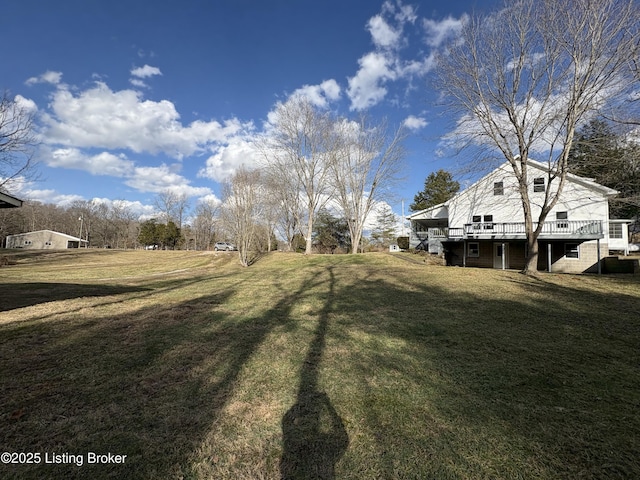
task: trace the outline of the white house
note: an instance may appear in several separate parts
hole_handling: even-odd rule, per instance
[[[82,239],[58,232],[47,230],[41,230],[22,234],[8,235],[6,238],[6,248],[41,249],[61,249],[78,248],[82,245],[88,242]]]
[[[509,164],[505,163],[445,203],[414,213],[407,218],[411,221],[410,248],[422,248],[434,254],[444,254],[448,265],[520,269],[524,267],[526,254],[526,243],[523,208],[516,179]],[[556,272],[580,272],[599,271],[600,261],[610,250],[628,251],[628,221],[609,220],[609,200],[619,192],[585,178],[568,173],[560,199],[547,217],[539,238],[539,256],[538,269]],[[545,194],[554,192],[560,180],[554,178],[549,185],[549,169],[542,163],[529,161],[529,192],[534,222],[538,217]]]

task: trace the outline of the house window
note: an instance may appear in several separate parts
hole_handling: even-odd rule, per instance
[[[504,188],[503,181],[499,181],[501,182],[494,182],[494,187],[493,194],[494,196],[499,195],[504,195]]]
[[[556,228],[561,229],[568,229],[568,212],[566,211],[558,211],[560,212],[556,212]]]
[[[479,257],[479,243],[477,242],[469,242],[468,245],[467,256],[470,257]]]
[[[30,245],[33,243],[29,240],[25,240],[24,243],[26,245]]]
[[[45,246],[52,246],[52,242],[51,241],[47,241],[46,243],[45,241]]]
[[[484,215],[483,219],[484,223],[484,229],[493,229],[493,215]]]
[[[565,257],[568,258],[572,258],[576,259],[579,258],[579,244],[577,243],[565,243]]]
[[[480,224],[482,221],[482,216],[478,215],[473,215],[472,217],[473,229],[475,229],[476,230],[481,228]]]
[[[544,177],[537,177],[539,178],[534,178],[533,187],[533,191],[536,192],[545,192],[545,181]]]
[[[623,224],[617,223],[610,223],[609,226],[609,237],[613,239],[623,239]]]

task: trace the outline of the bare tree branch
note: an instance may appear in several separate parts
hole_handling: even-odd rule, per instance
[[[37,142],[34,132],[34,112],[23,103],[15,98],[10,98],[5,91],[0,101],[0,190],[6,190],[10,188],[12,181],[19,177],[33,179],[35,175],[35,164],[33,160],[33,154]]]
[[[373,125],[365,117],[361,117],[359,122],[350,122],[343,120],[336,124],[336,133],[339,139],[335,144],[341,146],[334,151],[332,164],[333,180],[338,203],[347,222],[351,239],[352,253],[357,253],[367,220],[375,204],[383,199],[388,200],[391,188],[399,178],[405,153],[402,143],[406,135],[401,128],[389,135],[385,122]]]
[[[537,240],[546,217],[557,202],[563,190],[567,173],[567,161],[576,129],[596,112],[622,104],[622,99],[628,96],[633,81],[630,75],[630,55],[637,53],[640,20],[634,0],[575,0],[571,2],[556,0],[522,0],[517,2],[506,2],[503,9],[489,16],[473,18],[464,28],[462,41],[452,44],[439,58],[439,86],[448,98],[448,106],[460,115],[456,130],[449,136],[449,142],[475,148],[480,167],[494,166],[499,156],[509,162],[518,183],[524,214],[528,252],[525,273],[536,271],[538,251]],[[528,160],[532,154],[548,165],[548,180],[554,188],[548,188],[537,218],[538,227],[534,229],[534,208],[528,194]]]
[[[306,222],[305,236],[306,242],[305,254],[310,254],[312,250],[313,221],[318,210],[323,207],[331,196],[330,167],[335,138],[332,133],[332,120],[328,112],[322,112],[307,99],[300,97],[294,97],[277,106],[272,131],[261,148],[266,160],[265,168],[279,176],[283,190],[289,194],[299,194],[304,204],[305,216],[300,223]]]

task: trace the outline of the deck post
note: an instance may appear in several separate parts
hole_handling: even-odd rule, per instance
[[[501,246],[502,250],[502,254],[501,258],[502,264],[502,270],[505,270],[506,268],[506,263],[505,258],[506,254],[505,249],[505,243],[503,242]]]
[[[602,272],[601,260],[601,256],[600,239],[597,239],[597,247],[598,269],[598,274],[599,276]]]
[[[548,242],[547,247],[547,261],[548,271],[550,274],[552,267],[552,246],[551,242]]]
[[[466,267],[467,245],[466,242],[466,240],[463,240],[463,267]]]

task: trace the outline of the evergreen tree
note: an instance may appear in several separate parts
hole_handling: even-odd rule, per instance
[[[376,217],[376,224],[371,234],[371,237],[375,245],[386,247],[395,242],[396,235],[397,235],[396,231],[397,217],[393,212],[391,208],[388,204],[385,204]]]
[[[410,204],[411,211],[418,211],[446,202],[459,191],[460,187],[459,182],[455,181],[450,173],[442,169],[435,172],[430,173],[426,179],[424,185],[424,190],[417,193],[414,197],[414,203]]]
[[[349,231],[347,223],[345,219],[334,217],[327,209],[323,209],[318,212],[314,226],[314,234],[313,239],[316,246],[321,253],[333,253],[338,248],[349,248]]]
[[[160,244],[161,242],[159,225],[157,224],[156,219],[151,219],[144,222],[140,225],[140,231],[138,237],[138,241],[143,245],[153,245]]]
[[[168,248],[173,250],[180,245],[182,237],[181,230],[173,221],[169,221],[166,225],[162,225],[162,243]]]

